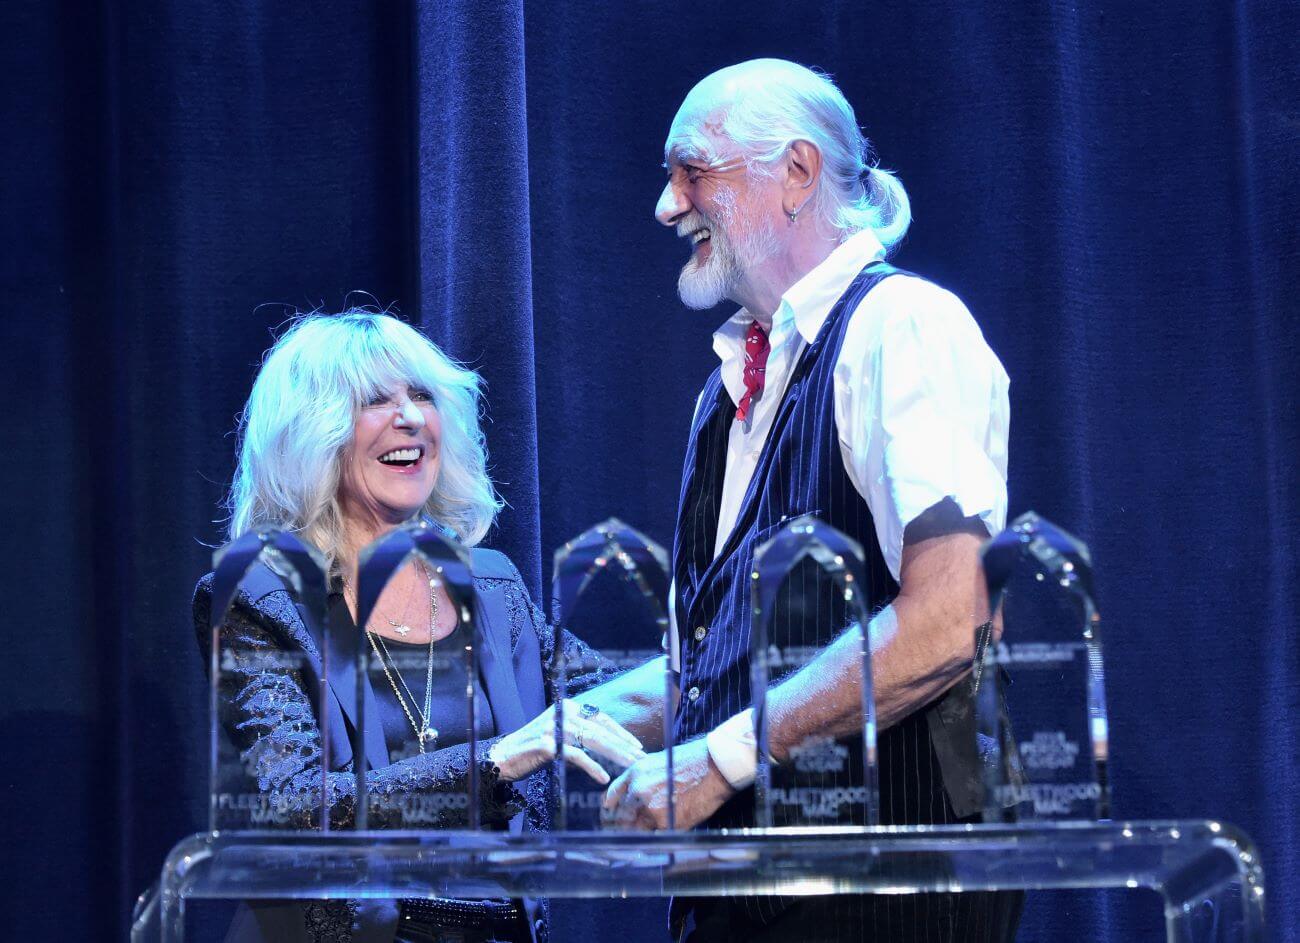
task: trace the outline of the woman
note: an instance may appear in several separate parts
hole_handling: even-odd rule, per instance
[[[238,464],[228,502],[230,539],[266,526],[288,530],[322,551],[330,579],[331,668],[326,703],[318,705],[320,646],[299,616],[282,575],[261,563],[252,570],[221,630],[220,720],[265,799],[288,811],[290,828],[320,827],[320,727],[331,730],[331,767],[327,789],[331,827],[351,827],[356,765],[346,733],[357,712],[350,673],[348,652],[355,651],[358,556],[362,549],[404,523],[421,518],[444,528],[470,548],[484,537],[501,505],[486,472],[484,439],[478,424],[480,378],[452,362],[418,332],[389,315],[353,310],[336,316],[314,315],[298,319],[267,354],[241,419]],[[409,562],[389,581],[364,629],[378,670],[366,679],[366,744],[370,827],[465,826],[465,804],[424,799],[466,794],[470,766],[478,766],[478,811],[484,828],[545,828],[547,817],[540,771],[555,756],[553,707],[547,707],[545,678],[555,640],[509,559],[498,552],[474,548],[470,563],[477,593],[476,622],[488,651],[509,652],[474,680],[479,709],[475,752],[466,746],[466,675],[435,670],[468,640],[451,599],[421,562]],[[290,940],[437,940],[445,929],[464,941],[527,940],[544,928],[531,901],[358,902],[259,905],[241,910],[230,938]],[[565,758],[604,784],[610,776],[587,752],[625,767],[644,755],[640,742],[605,713],[574,703],[566,711],[566,735],[581,748],[565,750]],[[563,634],[567,663],[589,666],[585,675],[569,679],[570,690],[579,691],[607,677],[605,663],[573,635]],[[194,613],[200,647],[211,650],[211,574],[197,584]],[[271,651],[294,657],[257,657]]]

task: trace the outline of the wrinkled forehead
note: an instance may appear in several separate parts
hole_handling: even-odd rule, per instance
[[[688,160],[711,161],[728,152],[731,144],[724,130],[726,106],[713,95],[700,94],[701,90],[698,86],[686,98],[674,119],[665,142],[664,153],[665,164],[669,166]]]

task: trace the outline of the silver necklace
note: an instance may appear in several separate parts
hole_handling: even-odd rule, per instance
[[[386,617],[384,618],[388,623],[400,637],[405,638],[412,630],[410,626],[404,622],[396,621]],[[414,591],[414,587],[403,609],[403,616],[409,608]],[[421,570],[424,570],[422,563]]]
[[[431,726],[434,635],[438,613],[435,581],[423,564],[417,561],[423,575],[428,578],[430,607],[429,643],[424,704],[422,711],[406,680],[398,668],[381,636],[367,628],[366,634],[400,705],[417,737],[417,744],[421,753],[434,748],[439,732]],[[397,685],[399,680],[406,693],[405,697]],[[417,724],[416,713],[420,719]]]

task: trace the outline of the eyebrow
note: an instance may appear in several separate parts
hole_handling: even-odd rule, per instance
[[[674,162],[680,164],[690,161],[709,163],[709,159],[697,145],[686,142],[677,142],[667,149],[662,167],[666,169]]]
[[[726,158],[720,157],[708,158],[696,152],[682,155],[676,155],[676,159],[679,165],[686,166],[685,160],[699,166],[691,168],[701,172],[726,173],[746,165],[746,158],[740,155],[734,155]],[[671,173],[671,168],[667,160],[662,166]]]

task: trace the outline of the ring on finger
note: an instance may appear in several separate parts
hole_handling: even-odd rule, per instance
[[[584,718],[589,719],[593,718],[600,713],[600,709],[594,705],[587,703],[580,704],[580,715]]]
[[[576,729],[574,732],[574,739],[575,745],[579,750],[583,750],[584,748],[582,733],[580,729]]]

